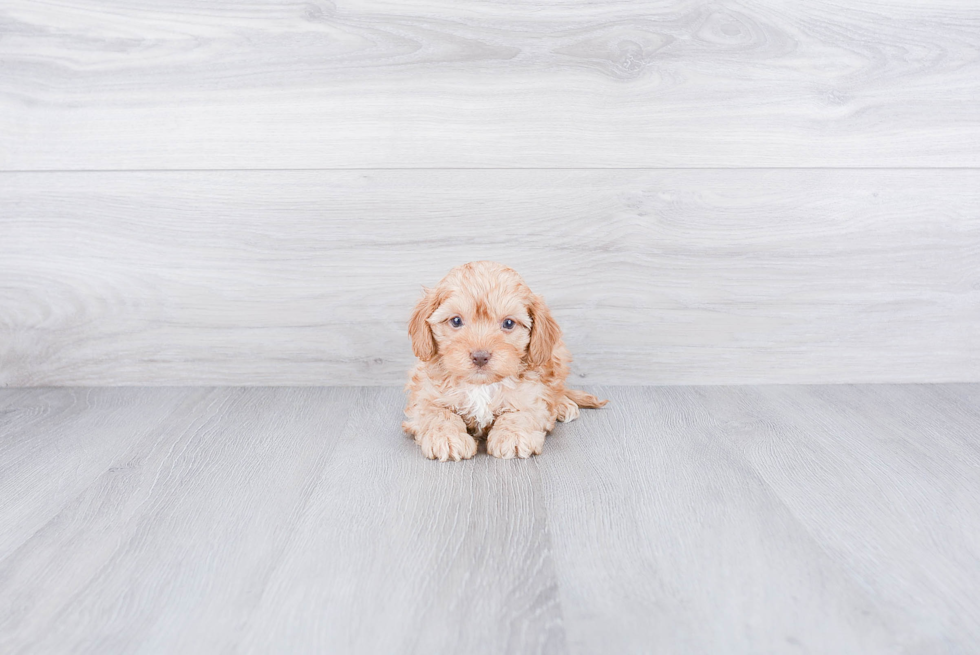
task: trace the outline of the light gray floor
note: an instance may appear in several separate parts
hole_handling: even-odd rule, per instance
[[[392,388],[215,388],[0,389],[0,652],[265,652],[490,653],[547,652],[786,653],[975,652],[980,641],[980,385],[936,386],[598,387],[613,403],[555,431],[541,456],[529,461],[498,461],[485,456],[457,464],[425,461],[399,427],[402,393]]]

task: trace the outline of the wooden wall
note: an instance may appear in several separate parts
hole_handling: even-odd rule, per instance
[[[9,0],[0,5],[0,385],[233,384],[242,385],[399,384],[412,360],[404,324],[422,284],[434,284],[453,264],[489,258],[511,264],[550,302],[576,358],[574,373],[584,381],[625,384],[905,381],[980,381],[980,6],[973,2],[668,2],[348,1],[280,2]]]

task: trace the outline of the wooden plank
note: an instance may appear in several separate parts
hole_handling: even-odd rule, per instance
[[[452,265],[489,258],[511,264],[550,302],[576,360],[573,371],[578,380],[639,384],[773,382],[974,381],[980,379],[980,216],[980,171],[686,170],[682,171],[479,171],[48,173],[0,174],[0,385],[238,384],[401,384],[413,359],[404,325],[423,284],[433,285]]]
[[[200,390],[184,391],[201,401],[162,425],[146,418],[137,402],[111,411],[97,405],[85,409],[92,422],[109,422],[136,435],[154,425],[154,435],[136,438],[128,453],[0,563],[0,645],[4,652],[170,652],[247,650],[257,652],[557,652],[565,646],[534,464],[481,460],[443,467],[424,459],[399,427],[401,392],[390,389],[213,389],[202,399]],[[20,470],[57,472],[62,462],[56,454],[39,452],[17,463]],[[104,439],[98,432],[60,430],[61,439]],[[0,479],[0,508],[10,502],[6,479]],[[165,397],[171,391],[143,389],[139,397]],[[48,396],[36,389],[30,393],[43,405]]]
[[[919,387],[764,387],[601,389],[597,393],[613,399],[607,410],[586,413],[581,422],[560,426],[539,461],[568,642],[571,652],[826,652],[843,653],[956,652],[977,643],[980,627],[977,588],[980,583],[980,511],[977,506],[979,453],[956,444],[956,438],[975,440],[975,421],[953,416],[944,425],[953,438],[941,439],[931,424],[932,391]]]
[[[354,653],[831,652],[835,653],[966,652],[980,639],[980,507],[980,450],[975,437],[980,385],[835,386],[589,388],[613,402],[557,428],[535,460],[499,461],[484,454],[463,463],[431,463],[398,428],[403,394],[393,389],[0,389],[0,524],[6,529],[25,502],[58,508],[0,555],[0,652],[337,652]],[[65,495],[60,477],[81,483],[75,494]],[[103,471],[81,482],[97,459]]]
[[[3,391],[0,399],[0,517],[0,559],[4,558],[58,517],[64,508],[75,501],[96,481],[105,477],[112,464],[129,453],[133,443],[160,438],[159,424],[179,422],[190,406],[200,402],[205,393],[200,390],[161,389],[151,394],[137,392],[131,389],[21,389]],[[140,418],[139,423],[112,421],[119,413]]]
[[[565,629],[560,610],[539,476],[535,464],[496,460],[485,455],[457,465],[424,460],[417,446],[399,429],[404,396],[398,389],[364,389],[331,461],[292,532],[290,541],[241,639],[262,652],[429,653],[563,653]]]
[[[189,389],[180,393],[198,400],[162,423],[140,411],[138,401],[111,409],[96,405],[85,409],[91,421],[129,432],[134,438],[108,469],[0,564],[4,603],[0,603],[0,648],[5,652],[70,652],[175,651],[177,643],[192,650],[216,651],[226,648],[257,601],[311,489],[337,441],[329,436],[342,427],[356,392],[318,389],[209,390]],[[39,453],[19,463],[21,468],[56,474],[63,459],[56,454]],[[106,437],[97,430],[62,430],[60,441],[76,439],[98,443]],[[137,397],[162,398],[171,391],[142,389]]]
[[[706,1],[521,2],[364,0],[354,3],[269,1],[137,3],[82,0],[7,0],[1,11],[0,170],[446,167],[537,167],[980,166],[980,58],[977,54],[980,8],[967,0],[797,3]]]
[[[706,393],[705,409],[713,418],[730,421],[718,434],[778,496],[802,527],[869,592],[894,614],[907,616],[897,634],[903,635],[908,650],[929,651],[957,650],[954,644],[980,644],[980,615],[976,590],[980,587],[980,507],[975,500],[980,489],[980,444],[977,439],[977,386],[970,387],[974,402],[968,410],[946,386],[894,385],[853,386],[835,385],[815,388],[783,387],[739,389],[736,401]]]

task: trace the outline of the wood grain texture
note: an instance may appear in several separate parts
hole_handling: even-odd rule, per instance
[[[334,652],[357,653],[831,652],[836,653],[969,652],[980,639],[980,505],[980,452],[975,429],[980,416],[980,385],[590,388],[613,402],[555,430],[541,456],[528,461],[497,461],[481,453],[471,462],[430,463],[399,429],[402,392],[383,388],[4,389],[0,391],[0,648],[4,653],[207,652]]]
[[[421,171],[66,173],[0,174],[0,385],[335,384],[401,384],[412,361],[405,325],[423,284],[433,285],[452,265],[489,258],[510,264],[547,299],[566,334],[578,380],[613,383],[932,382],[980,380],[980,171],[688,170],[680,171]]]
[[[132,390],[3,392],[0,402],[7,420],[16,421],[45,403],[74,404],[79,393],[88,399],[87,420],[131,431],[133,439],[78,496],[60,499],[64,506],[33,534],[23,534],[0,562],[0,649],[4,652],[345,652],[563,652],[565,646],[534,464],[479,459],[460,466],[433,466],[400,430],[401,392],[389,389],[185,389],[179,394],[195,403],[165,420],[141,412],[144,405],[172,406],[173,390]],[[60,498],[58,479],[49,476],[76,459],[34,448],[13,465],[19,476],[34,479],[34,494]],[[29,421],[37,440],[103,442],[103,434],[49,411],[47,420]],[[8,476],[0,477],[0,523],[17,510],[23,489]]]
[[[148,400],[121,404],[119,396],[132,390],[101,390],[88,411],[117,431],[129,431],[131,440],[86,488],[66,502],[57,514],[0,562],[4,600],[0,617],[0,650],[7,652],[90,652],[175,651],[175,642],[195,645],[191,650],[213,651],[226,642],[228,631],[236,632],[274,566],[327,452],[338,445],[336,439],[315,439],[344,422],[356,392],[314,390],[183,390],[176,392],[186,400],[181,412],[159,422],[139,408],[174,391],[141,392]],[[24,458],[20,466],[35,471],[41,492],[57,482],[48,476],[74,457],[40,452]],[[64,431],[69,438],[98,444],[105,438],[99,430]],[[55,419],[37,425],[35,436],[40,441],[60,426]],[[4,478],[3,498],[16,498],[25,491]],[[6,401],[5,408],[18,415],[22,406]],[[72,389],[50,393],[73,394]]]
[[[564,653],[564,635],[539,477],[535,465],[481,456],[458,467],[436,465],[420,456],[418,448],[400,429],[404,396],[399,390],[362,388],[357,407],[339,438],[337,448],[292,534],[289,547],[270,580],[241,641],[268,652],[309,652],[432,653]]]
[[[738,416],[721,435],[728,438],[727,446],[744,457],[808,533],[845,564],[848,572],[898,617],[908,598],[915,598],[919,607],[900,621],[893,633],[904,640],[907,651],[931,652],[950,650],[951,642],[980,644],[980,620],[973,616],[980,574],[980,506],[975,502],[976,492],[966,481],[980,479],[980,393],[976,387],[957,387],[971,396],[966,402],[940,389],[915,386],[847,386],[811,388],[742,389],[730,399],[711,397],[704,405],[712,416]],[[853,541],[857,532],[876,536]],[[828,507],[845,508],[840,512],[828,512]]]
[[[967,652],[980,638],[977,589],[980,585],[980,508],[975,501],[980,460],[976,434],[980,388],[903,386],[766,387],[598,389],[613,400],[608,411],[587,413],[582,423],[561,426],[539,461],[567,639],[571,652],[681,652],[704,653],[814,652],[839,653]]]
[[[8,556],[13,550],[56,518],[65,506],[73,502],[131,448],[133,441],[159,438],[160,425],[180,420],[180,416],[204,394],[198,390],[181,391],[162,389],[152,395],[124,389],[111,393],[95,390],[34,389],[5,392],[0,417],[0,477],[4,486],[5,501],[0,519],[0,559]],[[113,420],[117,413],[128,413],[140,418],[139,422]],[[31,462],[45,462],[43,469],[24,465]]]
[[[7,0],[0,11],[0,170],[444,167],[505,167],[980,166],[980,7],[964,0],[778,3],[761,1],[490,2],[482,0],[269,1],[151,3],[131,0]]]

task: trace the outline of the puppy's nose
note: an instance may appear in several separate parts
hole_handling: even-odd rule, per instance
[[[471,358],[473,362],[476,366],[481,367],[485,366],[488,362],[491,356],[491,353],[485,350],[480,350],[471,352]]]

